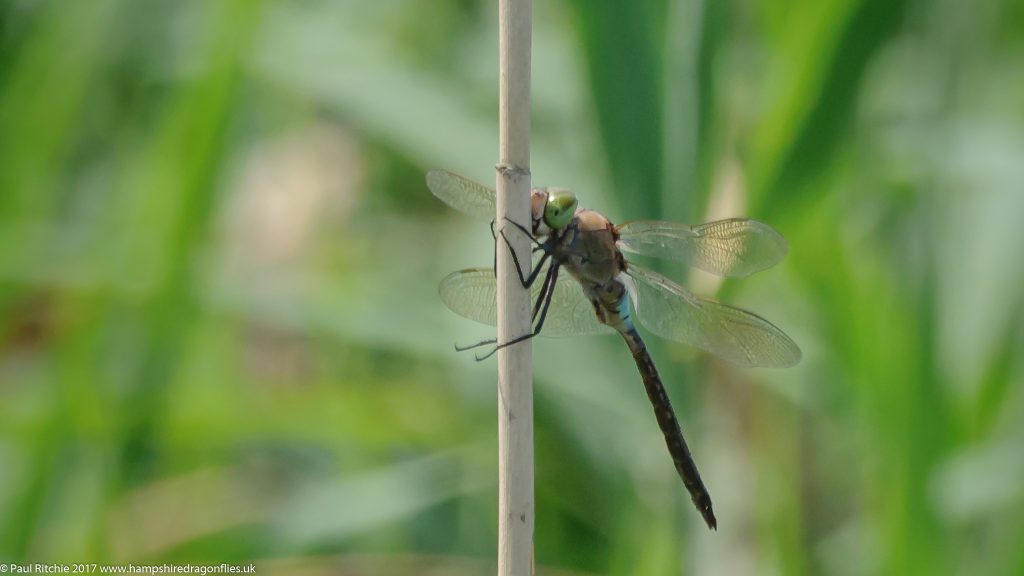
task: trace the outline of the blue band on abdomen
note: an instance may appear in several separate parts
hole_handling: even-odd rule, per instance
[[[628,297],[624,296],[620,301],[618,305],[618,312],[619,316],[629,330],[635,330],[635,326],[633,322]]]

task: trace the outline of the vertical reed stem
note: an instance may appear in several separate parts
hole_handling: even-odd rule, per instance
[[[499,529],[498,576],[526,576],[532,573],[534,528],[532,350],[531,340],[527,340],[498,351]],[[500,100],[500,156],[497,178],[497,226],[510,230],[507,236],[520,262],[530,262],[530,247],[527,238],[507,225],[506,217],[529,229],[531,179],[529,170],[531,31],[532,9],[531,0],[499,0]],[[522,287],[509,251],[500,238],[497,255],[498,340],[504,343],[531,331],[531,307],[529,291]]]

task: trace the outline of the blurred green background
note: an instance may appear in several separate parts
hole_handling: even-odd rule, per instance
[[[497,23],[495,1],[7,0],[0,4],[0,562],[259,562],[260,574],[493,574],[496,548],[496,366],[451,349],[493,333],[444,310],[435,288],[446,272],[492,262],[488,230],[445,207],[424,187],[424,171],[442,166],[491,183],[497,155]],[[536,558],[540,574],[923,574],[1024,574],[1024,126],[1024,4],[1018,0],[539,1],[535,1],[533,155],[534,183],[567,186],[614,221],[655,217],[693,223],[742,214],[772,223],[791,243],[784,264],[750,279],[721,283],[674,266],[660,268],[700,292],[755,310],[786,330],[804,349],[803,363],[790,370],[739,370],[683,347],[649,338],[719,515],[719,532],[706,531],[675,474],[628,351],[618,338],[536,339]]]

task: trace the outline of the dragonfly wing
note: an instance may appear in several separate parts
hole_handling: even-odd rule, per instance
[[[433,194],[451,207],[480,220],[493,220],[495,216],[496,193],[493,189],[462,176],[446,170],[435,169],[427,173],[426,179],[427,185]]]
[[[636,282],[630,288],[633,295],[637,319],[650,331],[662,337],[691,345],[714,354],[729,362],[740,366],[781,368],[795,365],[801,358],[801,350],[786,334],[766,320],[751,312],[699,297],[665,277],[652,271],[630,264],[627,273]]]
[[[447,307],[460,316],[495,327],[497,321],[496,304],[496,282],[493,268],[475,268],[454,272],[442,280],[439,291],[442,300]],[[613,329],[599,322],[592,306],[577,283],[566,277],[556,283],[549,310],[541,334],[547,336],[591,335],[613,333]],[[532,300],[536,301],[543,283],[544,270],[532,287]]]
[[[618,227],[620,248],[628,252],[688,263],[693,266],[720,276],[741,277],[772,267],[784,257],[787,251],[787,242],[772,226],[754,220],[734,218],[693,226],[678,223],[661,221],[637,221],[625,223]]]
[[[574,280],[563,275],[555,285],[552,301],[541,333],[550,336],[595,335],[616,333],[613,328],[601,323],[598,319],[593,305],[585,295],[581,286]],[[539,289],[535,286],[543,283],[539,281],[535,284],[533,298],[539,297]]]

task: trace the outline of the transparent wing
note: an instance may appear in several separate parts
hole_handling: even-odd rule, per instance
[[[493,189],[462,176],[445,170],[434,169],[430,171],[426,176],[427,185],[433,194],[448,205],[475,218],[488,221],[495,218],[495,211],[496,193]]]
[[[493,268],[475,268],[454,272],[442,280],[439,290],[442,301],[450,310],[463,317],[492,326],[496,325],[496,282]],[[547,336],[591,335],[615,333],[613,329],[598,321],[591,303],[586,299],[580,286],[570,278],[562,276],[556,284],[550,307],[541,334]],[[532,287],[532,300],[536,301],[543,283],[544,270]]]
[[[772,267],[784,257],[787,251],[787,242],[772,226],[754,220],[734,218],[692,226],[672,222],[656,221],[638,221],[625,223],[617,228],[620,235],[619,246],[624,251],[676,261],[686,262],[695,267],[720,276],[741,277]]]
[[[783,368],[796,364],[801,358],[801,350],[786,334],[766,320],[750,312],[697,296],[661,275],[630,263],[627,273],[636,282],[630,288],[637,317],[642,325],[659,336],[691,345],[714,354],[731,363],[742,366]]]

